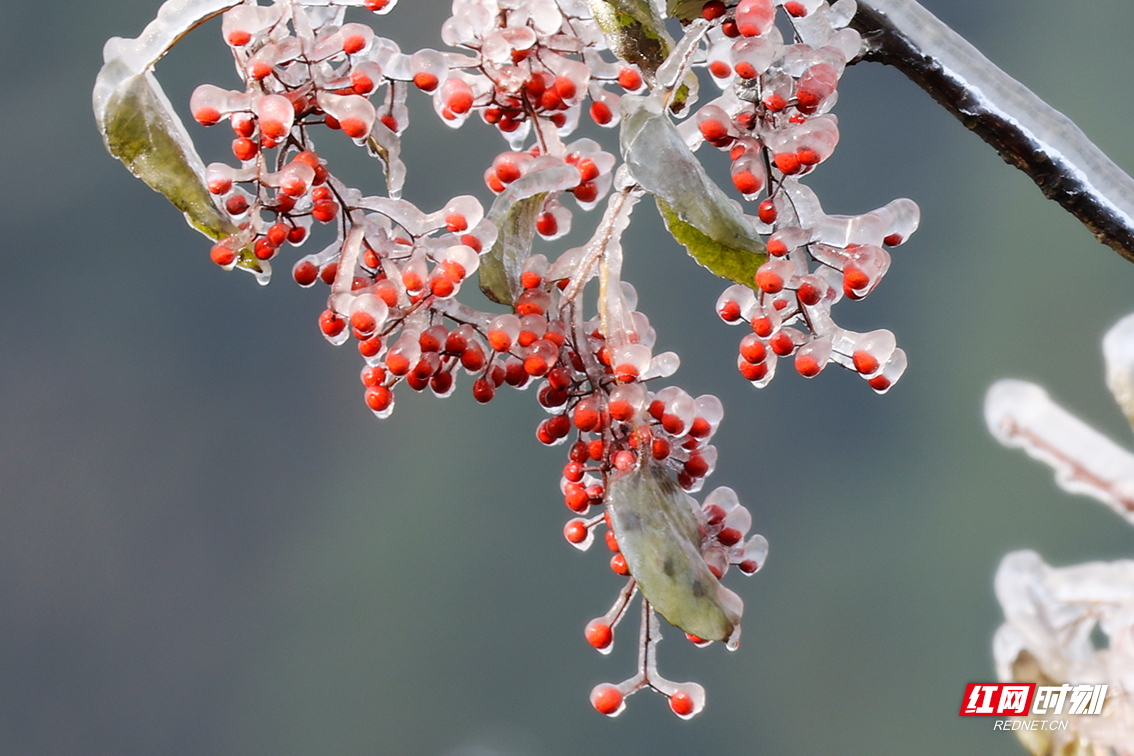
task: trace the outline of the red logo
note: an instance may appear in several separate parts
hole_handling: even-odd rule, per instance
[[[969,683],[966,689],[959,716],[998,716],[1003,717],[1028,715],[1036,687],[1036,683]]]

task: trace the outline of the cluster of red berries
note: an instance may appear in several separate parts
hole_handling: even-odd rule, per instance
[[[693,397],[675,386],[650,391],[648,381],[673,375],[679,362],[673,353],[653,354],[656,334],[637,307],[634,288],[621,281],[621,236],[642,190],[612,154],[591,139],[563,140],[576,130],[584,107],[600,126],[617,126],[621,93],[643,92],[655,82],[635,64],[603,57],[610,44],[583,0],[457,0],[441,36],[462,54],[422,50],[409,55],[365,25],[345,22],[345,7],[360,0],[244,3],[224,13],[223,32],[244,77],[244,92],[203,85],[192,95],[191,112],[200,124],[231,121],[237,166],[215,163],[206,169],[206,185],[238,232],[213,247],[214,262],[252,270],[265,282],[281,246],[304,244],[316,222],[336,229],[334,242],[294,263],[291,275],[303,287],[325,284],[330,292],[318,326],[335,345],[353,339],[366,364],[361,373],[366,405],[380,418],[391,414],[398,384],[444,397],[454,392],[459,370],[470,376],[473,398],[488,403],[501,386],[537,387],[537,401],[548,413],[535,432],[543,445],[570,444],[560,484],[564,502],[575,515],[563,529],[567,541],[584,550],[604,531],[614,573],[629,579],[612,609],[586,626],[586,640],[605,654],[638,584],[605,507],[611,483],[642,468],[666,469],[684,492],[698,492],[717,462],[712,438],[724,414],[716,396]],[[723,93],[677,127],[692,148],[705,142],[730,153],[732,184],[748,200],[759,202],[753,226],[768,237],[769,258],[749,284],[730,287],[716,304],[723,320],[753,327],[740,344],[739,370],[757,386],[770,381],[778,358],[793,357],[797,371],[811,378],[831,360],[850,366],[884,392],[906,366],[889,330],[857,335],[833,324],[828,309],[839,298],[861,299],[875,287],[890,263],[884,247],[903,243],[917,225],[917,208],[906,199],[857,217],[827,216],[799,179],[830,156],[838,140],[837,120],[830,113],[844,66],[862,47],[857,33],[846,28],[851,1],[710,0],[703,7],[698,51],[688,61],[705,67]],[[405,173],[398,140],[408,125],[407,91],[428,92],[442,121],[457,128],[476,113],[500,132],[512,148],[494,157],[483,178],[498,200],[489,214],[472,196],[456,196],[435,212],[425,213],[399,196]],[[506,289],[488,292],[511,309],[496,316],[464,306],[455,297],[508,229],[500,220],[519,201],[540,197],[531,233],[553,241],[570,231],[572,213],[560,200],[565,192],[585,211],[609,197],[606,214],[592,240],[553,261],[532,252],[505,265]],[[760,536],[745,537],[752,520],[731,489],[717,488],[701,505],[682,492],[698,526],[692,553],[717,580],[733,565],[750,575],[764,564],[768,543]],[[679,717],[693,716],[705,703],[700,685],[670,683],[656,672],[657,615],[644,599],[638,672],[620,685],[597,685],[590,698],[598,711],[617,715],[629,694],[647,686],[664,694]],[[316,126],[341,131],[385,164],[388,197],[368,196],[343,184],[329,171],[310,138]],[[586,283],[601,276],[598,315],[584,317]],[[781,4],[795,30],[795,44],[785,44],[774,20]],[[365,8],[385,14],[395,2],[364,0]],[[740,598],[721,587],[725,596],[740,617]]]
[[[829,113],[837,98],[837,84],[846,64],[863,50],[860,34],[846,26],[854,12],[853,3],[744,1],[732,6],[713,0],[704,5],[703,15],[713,23],[706,37],[706,67],[725,94],[696,112],[685,131],[693,142],[702,140],[730,154],[732,184],[748,200],[757,202],[757,229],[768,234],[768,258],[747,287],[730,287],[718,301],[718,312],[725,323],[750,323],[753,332],[741,340],[737,364],[742,375],[759,388],[772,380],[778,358],[793,358],[796,371],[811,379],[833,361],[858,372],[877,393],[886,392],[904,371],[907,361],[888,330],[862,334],[839,328],[830,318],[830,308],[839,298],[862,299],[876,287],[891,263],[886,248],[903,244],[918,225],[919,215],[916,204],[902,198],[870,213],[850,217],[825,215],[812,191],[798,181],[831,155],[839,139],[837,119]],[[786,45],[775,22],[777,4],[782,6],[796,39]]]

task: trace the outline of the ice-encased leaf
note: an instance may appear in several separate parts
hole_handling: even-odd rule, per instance
[[[691,256],[712,273],[722,278],[756,289],[754,281],[757,270],[767,259],[767,254],[754,254],[745,249],[739,249],[719,242],[705,234],[693,225],[682,220],[674,209],[660,198],[655,197],[659,212],[667,228],[676,241],[685,246]]]
[[[1134,525],[1134,456],[1056,404],[1040,386],[1019,380],[1000,380],[990,388],[985,399],[985,418],[990,431],[1003,445],[1023,448],[1031,456],[1054,468],[1058,485],[1068,492],[1089,495],[1106,504]]]
[[[533,171],[510,184],[506,190],[497,197],[487,217],[496,227],[498,234],[490,250],[482,256],[478,273],[481,289],[490,300],[501,304],[511,305],[522,290],[520,280],[525,262],[529,257],[536,230],[536,222],[548,193],[566,190],[577,184],[579,179],[578,169],[569,164],[561,163]]]
[[[547,193],[541,193],[517,201],[511,204],[501,217],[494,218],[498,231],[497,240],[488,253],[482,257],[478,273],[481,291],[490,299],[500,304],[512,305],[519,290],[519,279],[523,271],[523,265],[529,254],[536,230],[536,221],[543,207]]]
[[[168,0],[159,10],[158,15],[136,39],[111,38],[104,47],[104,65],[98,75],[93,94],[94,114],[108,151],[148,185],[165,196],[184,213],[189,224],[214,240],[233,235],[237,230],[216,206],[204,180],[205,168],[181,120],[176,114],[150,69],[182,36],[196,26],[236,5],[232,0]]]
[[[676,18],[683,22],[687,22],[702,17],[703,8],[705,4],[705,0],[667,0],[667,14],[669,17]]]
[[[625,472],[610,482],[606,497],[607,508],[619,547],[642,594],[667,621],[688,633],[707,640],[727,641],[738,628],[742,610],[740,598],[722,585],[711,572],[701,553],[701,539],[696,518],[686,495],[661,467],[648,462],[643,467]]]
[[[624,158],[634,179],[657,199],[660,211],[671,233],[697,261],[718,276],[753,288],[756,269],[767,259],[766,248],[753,226],[727,196],[709,177],[662,109],[659,98],[622,97],[623,111],[621,146]]]
[[[674,44],[673,40],[666,31],[664,21],[658,14],[650,0],[589,0],[588,4],[594,18],[603,32],[610,50],[621,59],[637,65],[650,77],[665,60]]]

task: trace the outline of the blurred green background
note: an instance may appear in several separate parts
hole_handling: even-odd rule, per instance
[[[7,211],[0,218],[6,272],[0,291],[0,754],[35,756],[207,754],[403,754],[407,756],[553,756],[583,753],[1023,754],[1012,736],[956,714],[965,683],[992,679],[991,638],[1001,619],[990,585],[1000,557],[1012,548],[1035,548],[1056,565],[1132,554],[1134,532],[1098,504],[1059,493],[1045,468],[992,442],[980,418],[984,390],[998,376],[1037,379],[1070,409],[1126,444],[1131,434],[1102,384],[1099,340],[1106,327],[1134,308],[1134,271],[898,73],[870,63],[851,68],[841,83],[841,147],[812,180],[828,212],[859,213],[905,195],[922,205],[922,229],[898,251],[884,284],[865,302],[840,304],[835,315],[847,327],[894,329],[912,366],[885,398],[836,368],[809,382],[785,369],[768,388],[755,392],[733,368],[740,331],[719,323],[712,306],[723,287],[664,236],[652,208],[643,204],[627,247],[627,273],[659,333],[659,347],[681,353],[680,386],[724,400],[719,466],[709,485],[734,486],[772,546],[769,564],[756,578],[729,580],[747,602],[742,649],[694,649],[671,629],[661,647],[662,673],[706,685],[709,706],[694,722],[678,721],[660,698],[643,692],[616,721],[594,714],[586,698],[592,685],[631,674],[635,622],[630,619],[611,658],[597,655],[581,637],[585,621],[605,611],[620,585],[599,553],[579,554],[559,534],[568,514],[555,487],[566,452],[536,443],[534,393],[503,392],[485,408],[472,402],[467,379],[449,401],[400,391],[396,415],[380,423],[363,406],[355,350],[327,346],[315,326],[321,298],[280,278],[266,290],[209,262],[207,241],[103,151],[88,97],[107,36],[135,36],[157,10],[157,0],[51,3],[11,0],[3,9],[1,151]],[[1134,169],[1133,4],[1126,1],[937,0],[926,4],[1037,93],[1071,116],[1121,165]],[[430,210],[455,193],[488,194],[479,176],[503,143],[474,121],[454,135],[417,98],[408,142],[408,197]],[[189,37],[157,70],[172,100],[184,108],[196,83],[236,84],[215,22]],[[407,49],[438,45],[444,0],[405,0],[379,27]],[[192,126],[206,161],[222,159],[229,135]],[[376,188],[375,169],[357,159],[345,173]]]

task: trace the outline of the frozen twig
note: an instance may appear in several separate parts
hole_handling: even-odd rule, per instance
[[[895,66],[1000,153],[1001,157],[1030,176],[1049,199],[1053,199],[1086,225],[1098,240],[1134,262],[1134,180],[1108,157],[1071,121],[992,63],[972,45],[914,0],[860,0],[852,26],[862,33],[868,45],[864,59]]]

